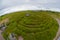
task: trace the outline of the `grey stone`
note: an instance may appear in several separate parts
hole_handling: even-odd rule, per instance
[[[9,35],[9,39],[12,40],[16,40],[16,38],[14,34],[12,33]]]
[[[27,12],[26,16],[30,16],[29,12],[28,14]]]

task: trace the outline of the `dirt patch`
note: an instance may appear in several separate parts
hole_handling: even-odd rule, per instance
[[[24,37],[20,36],[19,35],[18,40],[23,40],[23,38]]]
[[[5,19],[0,22],[0,25],[5,24],[6,24],[10,21],[9,20],[8,18]]]
[[[4,39],[1,33],[3,32],[0,30],[0,40],[4,40]]]
[[[59,25],[59,28],[55,38],[54,39],[54,40],[58,40],[58,39],[60,36],[60,19],[56,18],[55,18],[57,21]]]

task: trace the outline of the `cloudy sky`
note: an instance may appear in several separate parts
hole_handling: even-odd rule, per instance
[[[24,10],[28,10],[35,9],[33,10],[38,9],[49,9],[57,11],[60,11],[60,0],[0,0],[0,8],[1,12],[0,15],[4,13],[3,12],[5,13],[13,11]]]

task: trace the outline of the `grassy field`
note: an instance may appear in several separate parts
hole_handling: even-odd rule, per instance
[[[10,33],[14,33],[17,39],[18,40],[18,36],[22,36],[24,38],[24,40],[53,40],[53,38],[55,37],[59,26],[57,22],[54,18],[52,18],[49,14],[51,14],[51,15],[56,15],[57,16],[58,15],[57,13],[59,12],[51,12],[51,11],[21,11],[21,12],[14,12],[14,13],[10,13],[10,14],[8,14],[1,16],[1,20],[5,19],[5,18],[9,18],[9,23],[7,24],[7,27],[6,30],[3,32],[3,37],[7,40],[7,39]],[[57,15],[56,14],[57,14]]]

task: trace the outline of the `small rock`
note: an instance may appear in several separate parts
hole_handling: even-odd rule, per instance
[[[27,13],[26,16],[30,16],[31,15]]]

